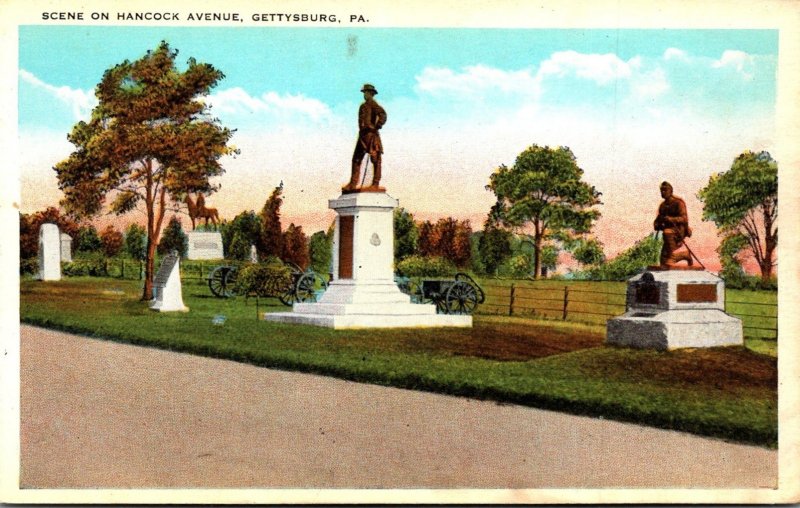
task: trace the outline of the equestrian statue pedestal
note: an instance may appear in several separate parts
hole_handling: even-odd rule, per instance
[[[267,321],[304,324],[340,329],[418,327],[472,327],[472,317],[468,315],[455,315],[437,314],[435,304],[412,304],[409,296],[401,292],[394,280],[393,266],[394,254],[393,212],[399,202],[381,190],[366,188],[358,192],[347,192],[329,202],[329,207],[337,212],[333,250],[333,280],[317,303],[295,303],[292,312],[264,314]]]

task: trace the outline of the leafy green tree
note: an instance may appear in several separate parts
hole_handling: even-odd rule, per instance
[[[490,182],[487,188],[495,193],[499,204],[498,212],[506,223],[520,229],[532,226],[534,249],[534,277],[538,278],[542,272],[542,250],[549,234],[564,231],[574,234],[589,232],[595,220],[600,217],[600,212],[593,207],[600,204],[600,193],[592,186],[582,180],[584,171],[576,164],[576,158],[568,147],[551,148],[532,145],[520,154],[512,167],[500,166],[490,177]]]
[[[147,239],[146,230],[140,225],[133,223],[125,230],[125,250],[128,256],[133,259],[143,261],[146,259],[147,247]]]
[[[312,269],[318,273],[323,274],[328,274],[331,268],[333,236],[333,226],[327,232],[319,231],[314,233],[309,240],[309,256]]]
[[[720,275],[726,282],[727,287],[742,287],[747,277],[742,266],[742,262],[740,258],[741,253],[748,245],[747,238],[743,235],[739,233],[732,233],[725,237],[717,249],[721,264],[721,271]]]
[[[283,202],[282,194],[283,190],[283,181],[275,188],[265,203],[260,213],[261,227],[260,241],[257,247],[261,257],[281,257],[283,250],[283,242],[284,238],[281,225],[280,214],[280,209]]]
[[[768,152],[763,151],[756,153],[747,150],[736,158],[728,171],[712,175],[707,185],[699,191],[698,198],[704,203],[703,220],[713,221],[724,236],[736,234],[741,235],[745,238],[749,249],[759,266],[764,283],[770,280],[775,262],[774,257],[778,240],[777,220],[778,216],[778,165]]]
[[[116,256],[122,249],[124,241],[123,234],[112,225],[110,223],[103,231],[100,236],[103,253],[108,257]]]
[[[409,256],[417,253],[417,243],[419,232],[415,221],[413,215],[401,207],[394,210],[394,214],[393,218],[395,239],[394,244],[394,259],[396,263]]]
[[[223,241],[223,247],[226,257],[233,259],[244,260],[250,259],[250,253],[251,245],[256,245],[257,249],[260,242],[261,228],[261,219],[253,210],[240,212],[231,222],[226,222],[220,227],[220,231]]]
[[[242,231],[236,231],[233,236],[227,250],[225,250],[226,258],[245,261],[250,259],[251,249],[252,244],[249,237]]]
[[[188,238],[183,231],[180,220],[173,215],[165,229],[157,248],[158,253],[163,256],[168,254],[173,251],[177,251],[180,257],[185,257],[188,250]]]
[[[208,106],[201,100],[225,75],[212,66],[189,58],[186,70],[181,73],[174,64],[178,53],[163,42],[134,63],[127,60],[106,70],[95,90],[98,102],[88,122],[78,121],[67,138],[76,147],[70,156],[55,166],[59,185],[64,194],[63,205],[68,212],[83,217],[96,215],[103,209],[106,198],[111,198],[110,211],[121,215],[143,205],[146,218],[147,244],[145,278],[142,299],[151,300],[156,247],[169,200],[178,201],[189,192],[202,192],[207,195],[217,189],[209,180],[224,173],[218,159],[238,152],[227,144],[234,131],[222,127],[208,114]]]
[[[470,238],[472,234],[472,230],[468,220],[460,221],[450,217],[439,219],[436,224],[426,221],[419,226],[418,241],[419,254],[426,257],[441,257],[451,260],[458,268],[463,268],[469,265],[472,252]]]
[[[634,244],[634,246],[619,254],[614,258],[604,263],[594,266],[583,272],[576,274],[577,278],[583,278],[593,280],[626,280],[650,265],[658,264],[663,240],[657,235],[649,235]]]
[[[605,255],[603,249],[602,243],[595,239],[579,239],[571,250],[574,259],[583,265],[599,265],[605,261]]]
[[[302,226],[295,226],[292,222],[284,233],[283,244],[283,254],[282,259],[287,262],[292,262],[304,269],[308,267],[309,263],[308,244],[308,240],[302,229]]]
[[[96,228],[92,225],[80,227],[77,233],[77,243],[76,250],[79,252],[83,252],[87,253],[92,252],[99,252],[102,248],[102,241],[99,236]]]
[[[487,221],[483,233],[479,239],[478,250],[483,265],[487,274],[493,275],[497,274],[497,271],[504,261],[510,257],[512,253],[511,248],[512,233],[509,231],[500,227],[496,224]]]

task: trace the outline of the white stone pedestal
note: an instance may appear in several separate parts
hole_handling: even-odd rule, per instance
[[[626,313],[607,322],[607,343],[613,345],[664,350],[683,348],[693,348],[743,345],[742,321],[724,312],[724,281],[710,272],[693,270],[648,270],[629,279],[626,300]]]
[[[343,195],[329,202],[329,207],[337,212],[333,248],[333,266],[334,280],[317,303],[295,303],[292,312],[265,314],[265,319],[271,321],[306,324],[336,328],[453,327],[472,327],[472,317],[467,315],[438,315],[434,304],[412,304],[409,296],[401,292],[394,281],[393,270],[394,242],[393,211],[398,205],[398,201],[383,192],[363,192]]]
[[[62,262],[72,262],[72,237],[65,233],[60,233],[60,254]]]
[[[223,245],[221,233],[217,232],[192,231],[186,233],[188,241],[187,259],[192,260],[205,260],[224,259]]]
[[[61,243],[60,234],[57,224],[46,223],[41,225],[39,232],[38,247],[38,266],[39,270],[37,278],[43,281],[59,281],[61,278]]]
[[[154,297],[149,309],[161,312],[171,312],[176,311],[187,312],[189,309],[184,304],[182,300],[182,287],[180,278],[179,259],[177,255],[171,254],[165,257],[154,279],[153,286]]]

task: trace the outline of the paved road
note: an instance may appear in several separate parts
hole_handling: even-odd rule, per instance
[[[250,487],[397,488],[728,487],[768,487],[776,485],[778,452],[646,427],[489,402],[360,384],[319,376],[278,371],[230,362],[126,345],[24,326],[21,331],[21,487],[50,488]]]

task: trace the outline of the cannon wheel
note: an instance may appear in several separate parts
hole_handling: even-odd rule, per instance
[[[474,286],[464,281],[457,281],[451,285],[446,294],[445,301],[445,312],[448,314],[472,314],[478,303],[478,294]]]
[[[213,269],[208,279],[208,286],[211,291],[216,297],[227,298],[234,296],[233,288],[235,284],[237,275],[237,270],[235,267],[227,266],[220,266]]]
[[[298,280],[294,290],[295,301],[300,302],[312,302],[316,301],[316,295],[315,291],[318,289],[327,289],[327,284],[322,277],[313,271],[309,271],[301,276]]]
[[[475,289],[477,296],[477,303],[480,304],[484,303],[485,299],[485,294],[481,287],[474,281],[474,279],[467,274],[462,272],[456,273],[455,280],[458,281],[463,281],[471,285]]]
[[[277,295],[279,299],[285,306],[292,306],[295,302],[296,299],[295,294],[295,286],[290,286]]]

